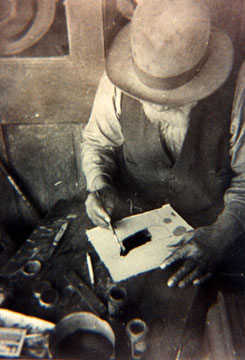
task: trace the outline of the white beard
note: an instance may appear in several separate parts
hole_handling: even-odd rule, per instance
[[[189,120],[189,116],[191,109],[197,104],[195,103],[189,104],[161,111],[158,111],[152,107],[150,103],[142,102],[144,111],[146,116],[149,121],[158,127],[160,126],[161,134],[170,152],[175,160],[176,160],[181,150],[185,137],[188,127]]]

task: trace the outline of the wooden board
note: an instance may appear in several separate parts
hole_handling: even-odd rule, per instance
[[[16,176],[26,193],[44,214],[60,199],[69,199],[79,192],[84,185],[80,171],[81,171],[79,146],[80,140],[81,129],[79,125],[55,125],[14,125],[6,126],[5,133],[10,165],[15,171]],[[26,215],[26,207],[20,199],[18,202],[22,213]]]

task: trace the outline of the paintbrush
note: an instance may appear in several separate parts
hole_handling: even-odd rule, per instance
[[[109,225],[109,227],[113,234],[115,240],[118,244],[120,249],[120,256],[123,256],[124,255],[126,250],[123,244],[119,239],[114,227],[111,223],[111,222],[107,225]]]
[[[119,246],[120,250],[120,256],[123,256],[126,250],[124,246],[120,240],[119,239],[114,227],[111,222],[112,221],[109,221],[105,219],[104,219],[108,226],[111,231],[112,231],[113,235],[113,236],[115,240]],[[95,192],[98,198],[99,199],[101,200],[101,196],[100,195],[98,190],[95,191]],[[103,205],[103,202],[101,201],[102,202]]]

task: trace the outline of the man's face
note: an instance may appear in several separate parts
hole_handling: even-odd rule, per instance
[[[189,114],[191,110],[196,104],[196,102],[188,104],[182,105],[176,105],[176,106],[164,104],[166,105],[163,105],[150,102],[142,101],[140,102],[143,104],[143,108],[146,115],[149,120],[154,123],[163,122],[171,124],[174,126],[181,126],[189,120]]]
[[[153,107],[151,108],[158,112],[161,112],[169,110],[172,107],[169,105],[162,105],[149,102],[148,103],[147,102],[148,106]]]
[[[149,107],[156,111],[157,112],[172,111],[176,110],[177,111],[181,111],[185,112],[186,110],[188,111],[193,108],[196,104],[196,102],[183,105],[168,105],[164,104],[164,105],[150,102],[142,101],[142,104],[144,104],[144,106]]]

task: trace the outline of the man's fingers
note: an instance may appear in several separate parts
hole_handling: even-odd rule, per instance
[[[175,250],[175,251],[166,258],[160,266],[161,269],[163,270],[174,263],[180,260],[181,260],[187,256],[188,252],[188,248],[185,246],[184,246],[180,248]]]
[[[94,225],[99,226],[103,228],[107,228],[108,230],[109,226],[108,224],[107,221],[106,223],[104,219],[97,216],[96,217],[94,216],[90,217],[89,215],[89,217],[92,221]]]
[[[202,284],[210,278],[211,278],[213,274],[210,272],[203,274],[204,270],[200,267],[197,267],[193,272],[179,283],[179,287],[181,288],[186,286],[192,283],[197,286]]]
[[[176,248],[184,244],[185,242],[186,241],[182,238],[181,240],[176,243],[168,245],[166,246],[171,249],[172,248]]]
[[[210,272],[206,274],[200,277],[199,277],[193,281],[193,284],[196,286],[203,284],[204,282],[210,279],[210,278],[214,275]]]
[[[172,248],[176,248],[185,244],[190,240],[194,233],[194,231],[192,230],[187,232],[186,232],[180,240],[176,243],[169,245],[166,246],[171,249]]]
[[[104,189],[100,189],[102,190],[96,192],[99,196],[99,198],[103,207],[107,214],[108,214],[111,216],[117,200],[117,197],[113,188],[111,187],[105,187]]]
[[[109,218],[110,220],[110,217],[112,214],[114,206],[113,202],[109,202],[105,203],[104,207],[105,211]]]
[[[93,216],[97,218],[98,218],[99,221],[103,221],[101,222],[104,223],[107,228],[108,226],[109,225],[111,220],[109,215],[108,214],[103,208],[102,206],[96,206],[93,210]]]
[[[103,227],[108,228],[108,224],[109,224],[111,220],[109,215],[108,214],[104,209],[100,200],[93,194],[91,194],[86,203],[86,209],[88,216],[92,221],[94,224]]]
[[[88,213],[89,218],[91,219],[94,224],[95,225],[100,226],[104,228],[108,228],[110,223],[110,218],[108,214],[102,209],[96,209],[95,211],[89,212]]]
[[[175,286],[177,284],[182,282],[181,280],[189,274],[195,267],[195,263],[191,261],[187,261],[184,265],[180,267],[180,268],[175,274],[170,277],[167,283],[168,286],[171,287]]]
[[[194,280],[202,276],[203,276],[203,269],[199,268],[201,267],[196,267],[189,275],[185,276],[185,278],[181,281],[179,282],[178,286],[181,288],[185,287],[190,284],[193,283]]]

